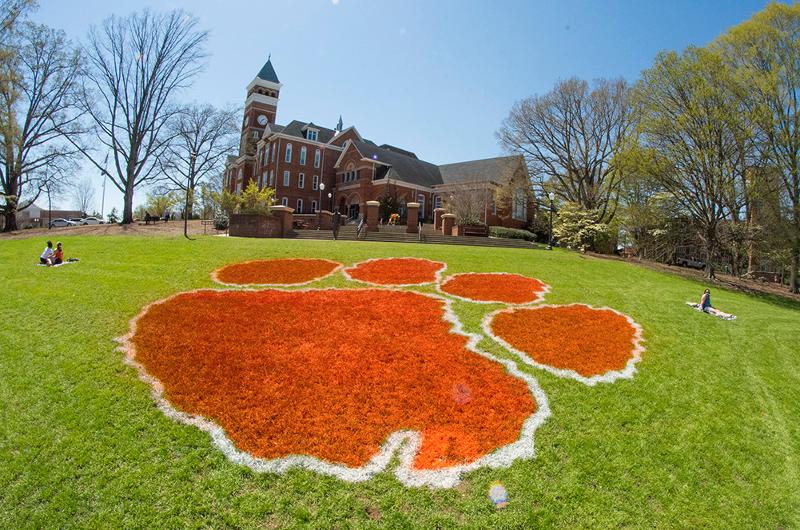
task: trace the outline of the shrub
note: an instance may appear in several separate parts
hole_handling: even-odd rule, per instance
[[[224,230],[228,229],[229,225],[229,219],[228,215],[224,212],[219,209],[215,214],[213,221],[213,225],[216,230]]]
[[[270,215],[270,210],[274,197],[274,188],[264,188],[260,191],[257,185],[251,181],[242,193],[240,197],[240,209],[241,213],[249,214]]]
[[[536,235],[528,230],[509,228],[497,226],[492,226],[489,230],[490,236],[514,239],[521,239],[532,242],[536,241]]]

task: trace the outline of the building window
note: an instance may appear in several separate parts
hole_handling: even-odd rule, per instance
[[[314,166],[315,168],[319,168],[320,166],[321,154],[320,149],[316,149],[315,151]]]
[[[426,218],[425,217],[425,196],[422,194],[418,194],[417,201],[420,205],[419,210],[419,217],[422,219]]]
[[[317,211],[317,206],[318,208],[317,202],[316,200],[312,200],[311,203],[311,213],[316,213]]]
[[[260,132],[258,130],[254,130],[253,133],[253,138],[254,138],[258,139],[260,136]]]
[[[285,162],[289,163],[290,161],[291,163],[292,151],[292,147],[291,143],[286,145],[285,156]]]
[[[287,169],[287,171],[284,171],[283,181],[283,185],[286,187],[289,187],[290,185],[290,173]]]
[[[272,153],[272,159],[273,163],[277,161],[276,160],[278,149],[273,146]]]
[[[275,170],[270,170],[269,175],[269,185],[270,187],[274,187],[275,186],[274,171]]]
[[[523,221],[527,220],[527,199],[524,190],[519,188],[514,191],[513,199],[512,216],[514,219]]]
[[[300,152],[300,164],[304,166],[306,162],[306,158],[307,150],[305,146],[302,146]]]
[[[264,153],[264,165],[267,165],[268,161],[269,163],[270,153],[270,148],[271,144],[267,144],[266,147],[266,149]]]
[[[303,173],[300,173],[298,179],[298,188],[304,188],[305,181]]]
[[[319,176],[317,175],[313,175],[312,178],[312,190],[316,190],[315,191],[319,189]]]
[[[434,204],[436,209],[442,208],[442,197],[437,195],[434,200]]]
[[[295,213],[299,213],[300,214],[304,213],[303,210],[303,199],[298,199],[297,202],[297,208]]]
[[[309,129],[306,136],[308,140],[316,141],[318,137],[318,131]]]
[[[281,200],[281,204],[284,206],[288,206],[288,198],[284,197]]]

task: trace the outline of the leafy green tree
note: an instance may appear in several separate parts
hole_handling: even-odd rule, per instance
[[[119,215],[117,210],[114,206],[108,215],[107,213],[107,222],[111,224],[115,224],[119,222]]]
[[[798,293],[798,270],[800,266],[800,99],[800,4],[789,5],[771,2],[764,10],[732,29],[714,44],[748,89],[742,93],[742,101],[753,123],[761,152],[769,163],[779,170],[782,200],[786,207],[789,223],[786,235],[790,257],[790,290]]]
[[[719,227],[730,211],[730,194],[740,180],[747,166],[743,153],[750,134],[739,103],[744,87],[734,79],[719,54],[707,49],[690,47],[680,54],[673,52],[659,53],[652,68],[645,71],[636,89],[634,98],[641,142],[653,158],[654,177],[659,185],[674,197],[680,207],[699,229],[698,234],[705,253],[707,277],[714,277],[714,261],[720,248]]]
[[[171,211],[181,200],[180,196],[175,192],[170,192],[166,193],[148,193],[145,208],[152,216],[162,216],[167,212]]]

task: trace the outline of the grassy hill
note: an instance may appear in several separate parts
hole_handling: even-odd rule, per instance
[[[703,284],[627,264],[556,251],[365,243],[234,239],[208,236],[191,242],[176,237],[94,236],[64,236],[65,255],[80,257],[79,263],[54,269],[34,266],[45,242],[39,239],[0,240],[0,282],[3,302],[0,341],[0,527],[289,527],[293,526],[340,527],[640,527],[789,528],[800,526],[800,305],[789,301],[712,289],[714,305],[739,317],[731,323],[692,311],[683,302],[700,298]],[[298,469],[283,475],[259,474],[228,462],[203,431],[169,420],[155,407],[148,388],[123,361],[113,339],[126,332],[129,320],[146,304],[179,291],[213,286],[208,273],[226,263],[264,257],[324,257],[348,264],[380,256],[418,256],[448,262],[448,272],[508,271],[533,276],[553,286],[546,303],[578,302],[611,307],[632,316],[643,328],[646,348],[633,379],[590,387],[517,363],[537,379],[548,396],[553,414],[536,433],[537,457],[500,470],[481,469],[466,476],[458,488],[442,490],[406,488],[388,472],[356,485]],[[479,332],[481,317],[498,306],[456,302],[455,308],[469,331]],[[491,483],[500,481],[509,492],[509,507],[498,512],[486,496]],[[481,346],[510,360],[516,357],[487,339]],[[346,286],[340,274],[319,282],[323,286]]]

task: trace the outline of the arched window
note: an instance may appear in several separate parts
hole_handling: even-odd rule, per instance
[[[417,202],[418,202],[420,206],[419,209],[419,217],[422,219],[426,218],[425,217],[425,195],[423,194],[418,194],[417,198]]]
[[[305,146],[302,146],[300,150],[300,163],[301,165],[305,165],[306,161],[306,157],[307,151]]]
[[[281,204],[284,206],[288,206],[288,199],[287,197],[283,197],[281,200]]]
[[[285,162],[289,163],[290,161],[291,163],[292,151],[292,146],[290,143],[286,145],[285,156]]]
[[[314,165],[315,169],[320,167],[320,163],[321,155],[320,149],[316,149],[315,152]]]
[[[303,200],[304,199],[297,199],[297,208],[295,213],[299,213],[300,214],[304,213],[303,210],[303,205],[304,207]]]

